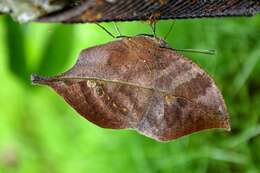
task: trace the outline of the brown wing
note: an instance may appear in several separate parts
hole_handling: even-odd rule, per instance
[[[222,97],[212,79],[200,68],[189,60],[169,49],[165,48],[161,48],[161,43],[157,39],[141,36],[126,38],[103,45],[84,50],[81,54],[75,66],[67,72],[51,78],[34,80],[36,82],[49,85],[65,98],[65,100],[81,114],[90,121],[102,127],[118,129],[123,128],[133,128],[147,136],[151,137],[158,140],[169,140],[177,138],[196,131],[212,128],[224,128],[229,129],[228,117],[225,105]]]

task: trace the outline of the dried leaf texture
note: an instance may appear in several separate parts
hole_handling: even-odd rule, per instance
[[[32,79],[33,82],[50,86],[58,93],[77,111],[88,120],[99,126],[104,128],[121,129],[129,128],[134,129],[147,136],[162,141],[168,141],[200,130],[214,128],[223,128],[230,130],[227,110],[225,104],[221,95],[213,80],[199,67],[191,61],[167,47],[166,43],[159,39],[147,36],[138,36],[134,37],[128,37],[102,45],[86,49],[81,54],[75,66],[65,73],[49,78],[45,78],[34,75]]]
[[[89,22],[116,21],[146,20],[172,19],[187,18],[213,17],[230,16],[251,16],[255,14],[260,12],[260,0],[85,0],[80,3],[76,6],[71,8],[67,8],[57,12],[48,15],[40,19],[39,21],[50,22],[66,22],[70,23]]]

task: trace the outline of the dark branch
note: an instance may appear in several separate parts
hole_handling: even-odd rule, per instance
[[[51,14],[48,16],[42,18],[38,21],[51,22],[66,22],[71,23],[92,22],[115,21],[147,20],[171,19],[188,18],[213,17],[232,16],[251,16],[256,14],[260,12],[260,0],[159,0],[155,1],[133,0],[120,0],[108,1],[99,1],[102,3],[98,3],[94,0],[89,0],[84,2],[76,7]]]
[[[190,18],[211,17],[234,16],[251,16],[260,12],[260,0],[43,0],[45,1],[39,0],[32,1],[26,0],[20,1],[10,0],[14,2],[14,6],[10,7],[0,0],[0,11],[6,10],[4,12],[9,13],[20,21],[28,21],[34,19],[40,22],[55,22],[78,23],[92,22],[94,23],[108,21],[120,21],[143,20],[149,20],[153,21],[161,19],[171,19]],[[33,2],[38,2],[37,8]],[[41,19],[37,17],[42,16]],[[57,2],[54,4],[51,2]]]

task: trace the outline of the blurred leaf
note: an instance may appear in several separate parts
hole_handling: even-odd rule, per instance
[[[46,45],[47,45],[43,53],[43,56],[41,60],[42,60],[38,70],[40,74],[52,74],[61,72],[68,62],[71,54],[71,50],[73,49],[74,42],[74,30],[73,26],[68,26],[58,25],[54,30],[50,31],[51,35]]]
[[[24,44],[24,40],[23,27],[17,23],[13,22],[13,20],[9,18],[6,17],[5,20],[5,24],[7,28],[6,31],[6,36],[9,58],[9,67],[12,73],[16,75],[19,78],[26,81],[29,81],[29,74],[27,68],[25,53]]]
[[[254,126],[245,130],[237,136],[231,139],[229,143],[227,144],[232,148],[233,148],[237,146],[247,142],[251,139],[256,137],[260,137],[260,125],[256,126]]]
[[[217,149],[212,149],[209,157],[212,159],[228,162],[231,162],[241,164],[247,164],[245,163],[249,161],[248,160],[247,156],[236,152],[233,152],[229,150],[225,150],[216,148]]]
[[[232,86],[233,94],[234,96],[245,84],[250,75],[254,69],[257,63],[260,58],[260,45],[256,47],[257,49],[251,53],[251,54],[244,64],[241,70],[242,71],[239,71],[234,80],[233,87]]]

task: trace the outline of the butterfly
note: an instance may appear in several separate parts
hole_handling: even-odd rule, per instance
[[[57,75],[52,77],[43,77],[36,75],[32,75],[32,83],[37,84],[46,85],[54,89],[70,105],[81,115],[91,122],[103,128],[116,129],[133,129],[146,136],[159,141],[169,141],[196,132],[207,129],[218,128],[230,130],[229,118],[226,106],[220,91],[211,77],[202,69],[196,64],[173,49],[162,39],[146,35],[141,35],[132,37],[124,37],[108,43],[85,49],[81,52],[75,65],[66,72]]]

